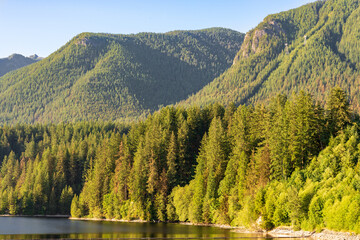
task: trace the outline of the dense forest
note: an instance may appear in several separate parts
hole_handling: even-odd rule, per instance
[[[221,28],[213,28],[194,31],[175,31],[161,34],[153,33],[142,33],[129,35],[97,33],[81,33],[44,60],[9,73],[0,78],[0,123],[12,124],[21,123],[53,123],[100,119],[106,121],[130,122],[136,119],[145,119],[148,114],[170,104],[176,104],[180,106],[207,106],[214,103],[219,103],[227,106],[232,103],[239,105],[259,104],[267,102],[278,94],[288,95],[302,90],[310,93],[316,101],[325,104],[326,95],[332,87],[339,86],[348,93],[353,111],[360,112],[360,91],[358,87],[360,83],[360,9],[359,0],[328,0],[313,2],[298,8],[267,16],[260,24],[245,35],[232,30]]]
[[[76,36],[57,51],[41,61],[31,65],[17,70],[0,77],[0,123],[14,124],[19,123],[54,123],[85,120],[113,120],[130,121],[146,115],[150,111],[156,110],[161,106],[165,106],[187,98],[191,94],[196,92],[228,68],[240,47],[245,35],[232,30],[220,28],[211,28],[197,31],[175,31],[162,34],[150,33],[141,33],[134,35],[91,33],[83,33]]]
[[[0,78],[0,214],[60,214],[81,217],[157,221],[185,221],[195,223],[211,223],[270,229],[279,226],[291,226],[296,229],[317,230],[324,228],[360,233],[360,129],[359,125],[360,97],[359,87],[360,75],[360,4],[360,0],[329,0],[314,2],[299,8],[266,17],[264,21],[245,35],[228,29],[214,28],[196,31],[176,31],[163,34],[145,33],[126,35],[81,33],[46,59],[6,74]]]
[[[267,230],[283,224],[309,230],[324,228],[360,232],[360,144],[358,118],[351,110],[348,95],[340,88],[336,87],[329,92],[325,107],[320,104],[308,93],[302,91],[289,96],[279,95],[273,98],[268,105],[240,106],[214,104],[201,108],[166,107],[151,115],[145,121],[124,125],[111,123],[85,122],[50,125],[27,125],[5,126],[0,128],[1,169],[0,174],[0,214],[70,214],[74,217],[86,217],[167,221],[187,221],[195,223],[217,223],[251,227],[261,216],[260,227]]]
[[[360,94],[359,90],[360,78],[360,24],[360,6],[358,0],[329,0],[314,2],[295,9],[267,16],[258,26],[247,33],[241,48],[234,60],[233,65],[221,75],[187,100],[182,104],[189,105],[195,104],[204,106],[217,101],[226,105],[231,103],[244,104],[265,103],[280,93],[286,95],[303,90],[312,94],[316,100],[324,103],[327,92],[334,86],[339,86],[348,92],[354,110],[360,112]]]

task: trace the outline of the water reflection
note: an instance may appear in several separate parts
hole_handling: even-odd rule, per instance
[[[166,239],[252,239],[273,239],[260,235],[235,233],[227,229],[222,229],[211,227],[206,227],[186,225],[166,223],[127,223],[117,222],[95,221],[85,221],[56,218],[13,217],[0,217],[0,239],[89,239],[151,239],[155,240]]]

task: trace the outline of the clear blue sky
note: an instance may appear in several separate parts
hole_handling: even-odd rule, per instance
[[[0,0],[0,58],[8,56],[13,53],[19,53],[27,56],[36,53],[40,56],[45,57],[59,48],[76,35],[82,32],[128,33],[149,32],[165,32],[173,30],[192,30],[213,27],[224,27],[239,31],[244,33],[253,28],[269,14],[291,9],[315,0],[189,0],[59,0]]]

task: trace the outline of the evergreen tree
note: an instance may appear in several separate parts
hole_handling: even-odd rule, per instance
[[[329,96],[327,107],[329,127],[330,132],[334,135],[339,131],[344,129],[346,125],[350,123],[351,121],[350,110],[350,106],[349,102],[348,97],[344,91],[339,87],[336,87],[331,89]]]
[[[169,187],[172,188],[176,186],[177,184],[178,179],[177,172],[178,161],[177,156],[178,152],[177,147],[177,143],[174,132],[172,132],[171,135],[168,149],[167,156],[167,178],[169,183]]]

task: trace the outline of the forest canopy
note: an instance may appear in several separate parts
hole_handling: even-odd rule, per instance
[[[289,96],[279,95],[271,100],[269,105],[241,106],[213,104],[203,108],[166,107],[149,116],[146,120],[128,125],[100,122],[84,122],[53,125],[27,125],[5,126],[0,128],[1,169],[0,174],[0,214],[70,214],[74,217],[86,217],[167,221],[187,221],[195,223],[216,223],[237,226],[250,226],[261,216],[261,227],[267,229],[282,225],[289,225],[308,230],[323,228],[360,232],[360,171],[359,153],[360,146],[358,118],[351,110],[347,94],[341,88],[332,88],[325,107],[317,103],[310,94],[303,92]]]

